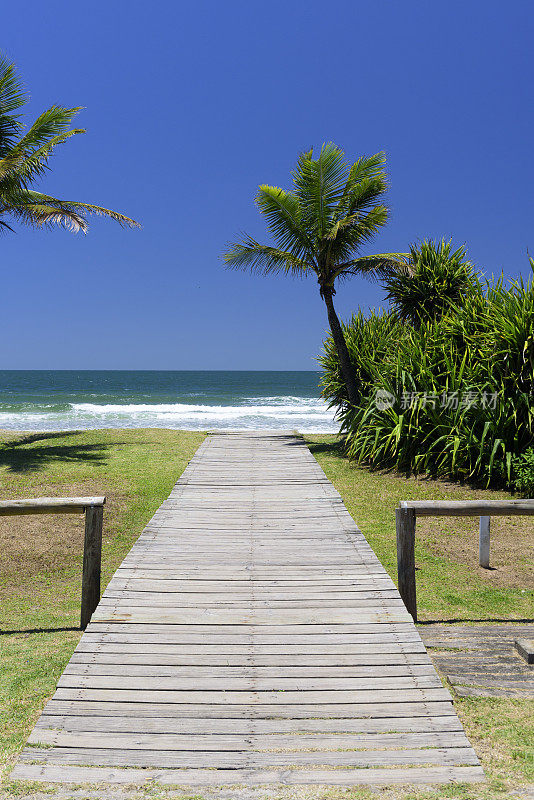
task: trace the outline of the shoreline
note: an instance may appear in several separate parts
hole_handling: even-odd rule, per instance
[[[105,432],[110,431],[160,431],[180,433],[217,434],[230,433],[278,433],[282,434],[291,431],[303,436],[309,435],[320,436],[338,436],[338,431],[310,430],[301,431],[297,428],[273,428],[269,427],[261,428],[177,428],[158,426],[147,426],[141,427],[131,427],[119,426],[113,427],[75,428],[69,429],[61,428],[39,429],[29,429],[0,428],[0,435],[7,434],[44,434],[55,433],[69,434],[101,431]]]

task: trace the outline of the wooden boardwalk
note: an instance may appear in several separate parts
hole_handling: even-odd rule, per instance
[[[212,786],[231,784],[389,784],[484,780],[482,770],[415,628],[393,584],[303,441],[292,434],[244,434],[209,435],[111,580],[94,615],[16,765],[12,778],[65,782],[143,783],[153,779],[165,784]]]
[[[519,699],[534,699],[534,666],[521,657],[514,645],[515,639],[534,640],[534,625],[516,623],[492,625],[446,625],[437,623],[421,625],[419,629],[425,646],[429,648],[433,661],[444,675],[456,694],[465,697],[505,697]]]

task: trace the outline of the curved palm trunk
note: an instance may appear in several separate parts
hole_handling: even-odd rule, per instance
[[[338,355],[343,377],[346,386],[349,401],[352,405],[356,405],[358,401],[358,394],[357,387],[343,331],[333,303],[333,293],[327,290],[323,290],[322,295],[327,308],[329,324]]]

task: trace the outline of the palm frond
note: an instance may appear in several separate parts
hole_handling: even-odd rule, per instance
[[[0,234],[4,233],[7,231],[14,232],[14,229],[7,223],[1,219],[0,220]],[[0,215],[2,212],[0,208],[0,210]]]
[[[337,264],[347,261],[365,245],[372,240],[377,233],[386,225],[388,217],[388,208],[382,204],[374,206],[361,215],[355,215],[347,221],[346,225],[339,231],[337,236],[329,242],[329,253],[332,268],[336,268]]]
[[[297,163],[297,167],[292,173],[295,189],[295,193],[300,202],[303,213],[303,218],[306,225],[318,238],[322,238],[330,227],[335,210],[343,194],[349,171],[344,152],[332,143],[324,143],[317,159],[313,159],[313,153],[302,154]]]
[[[121,227],[134,228],[140,229],[142,227],[140,223],[124,215],[107,208],[92,204],[85,203],[77,201],[64,200],[60,200],[50,196],[31,191],[27,194],[41,198],[45,202],[55,205],[59,211],[63,211],[81,214],[93,214],[96,216],[105,216],[117,222]]]
[[[383,223],[387,221],[388,208],[382,203],[376,203],[382,192],[376,191],[376,187],[366,187],[362,186],[360,197],[355,198],[346,216],[338,218],[332,222],[332,225],[325,235],[325,239],[333,241],[346,230],[350,229],[354,232],[364,228],[369,228],[373,223],[376,227],[374,232],[376,233]]]
[[[293,253],[277,248],[260,244],[251,237],[245,236],[241,242],[230,244],[228,250],[223,254],[223,259],[227,267],[235,269],[245,270],[264,275],[280,273],[300,276],[313,271],[313,267],[303,260],[297,257]]]
[[[43,175],[48,167],[47,162],[55,147],[63,143],[73,136],[85,132],[84,129],[73,129],[58,134],[32,152],[26,152],[26,148],[20,148],[16,145],[0,162],[0,181],[2,181],[1,190],[3,194],[7,192],[9,184],[5,180],[6,178],[16,186],[27,188],[32,180]]]
[[[9,214],[14,217],[17,221],[31,227],[52,229],[51,228],[58,225],[74,233],[81,232],[86,233],[88,228],[86,220],[81,215],[70,209],[64,208],[59,208],[45,202],[28,202],[10,205],[9,210]]]
[[[353,195],[358,192],[360,184],[366,184],[372,181],[376,181],[383,185],[382,192],[387,188],[387,184],[385,172],[386,154],[382,151],[370,156],[365,156],[361,157],[351,166],[343,193],[339,201],[336,211],[336,218],[348,215],[351,211],[350,200]]]
[[[124,227],[141,227],[139,223],[121,214],[99,206],[73,201],[65,201],[40,192],[28,190],[19,192],[11,197],[7,211],[19,220],[31,225],[39,227],[43,226],[48,227],[54,224],[59,224],[73,232],[87,232],[88,226],[85,218],[87,214],[101,215],[110,217]]]
[[[289,250],[299,258],[310,252],[313,248],[312,244],[307,237],[302,225],[302,212],[298,198],[295,194],[274,186],[260,185],[256,201],[260,210],[267,220],[267,226],[281,249]]]
[[[66,108],[58,106],[52,106],[40,115],[21,139],[13,148],[17,151],[23,151],[27,152],[40,147],[48,142],[51,138],[67,131],[74,117],[83,107]],[[79,132],[85,132],[85,131],[79,128]]]
[[[387,253],[368,256],[363,256],[337,265],[335,278],[348,277],[359,275],[373,279],[381,278],[404,269],[409,258],[410,253]]]
[[[352,187],[347,198],[347,216],[364,213],[378,203],[384,205],[383,201],[383,197],[387,189],[387,182],[384,176],[364,179]]]
[[[15,65],[3,57],[0,57],[0,157],[9,151],[12,146],[16,136],[20,134],[23,126],[20,120],[20,114],[16,113],[27,101],[27,95],[20,80],[16,74]]]

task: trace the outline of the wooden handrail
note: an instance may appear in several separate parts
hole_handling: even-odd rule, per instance
[[[482,500],[468,501],[401,501],[400,508],[413,508],[418,516],[476,516],[487,515],[491,516],[502,515],[534,515],[534,499],[526,499],[524,500],[508,500],[504,501],[498,500],[480,501]]]
[[[84,513],[88,507],[100,507],[104,505],[106,498],[101,496],[95,497],[57,498],[35,498],[16,500],[0,501],[0,516],[47,513]]]
[[[479,565],[485,568],[490,567],[490,516],[534,515],[534,499],[519,500],[431,501],[400,501],[400,507],[396,509],[396,525],[398,589],[407,609],[416,622],[417,619],[415,549],[416,516],[479,516]]]
[[[107,498],[101,496],[93,497],[57,498],[36,498],[16,500],[0,501],[0,516],[7,516],[37,514],[58,514],[62,513],[77,514],[85,513],[85,525],[80,626],[82,630],[86,628],[100,600],[101,562],[103,515],[103,508]]]

